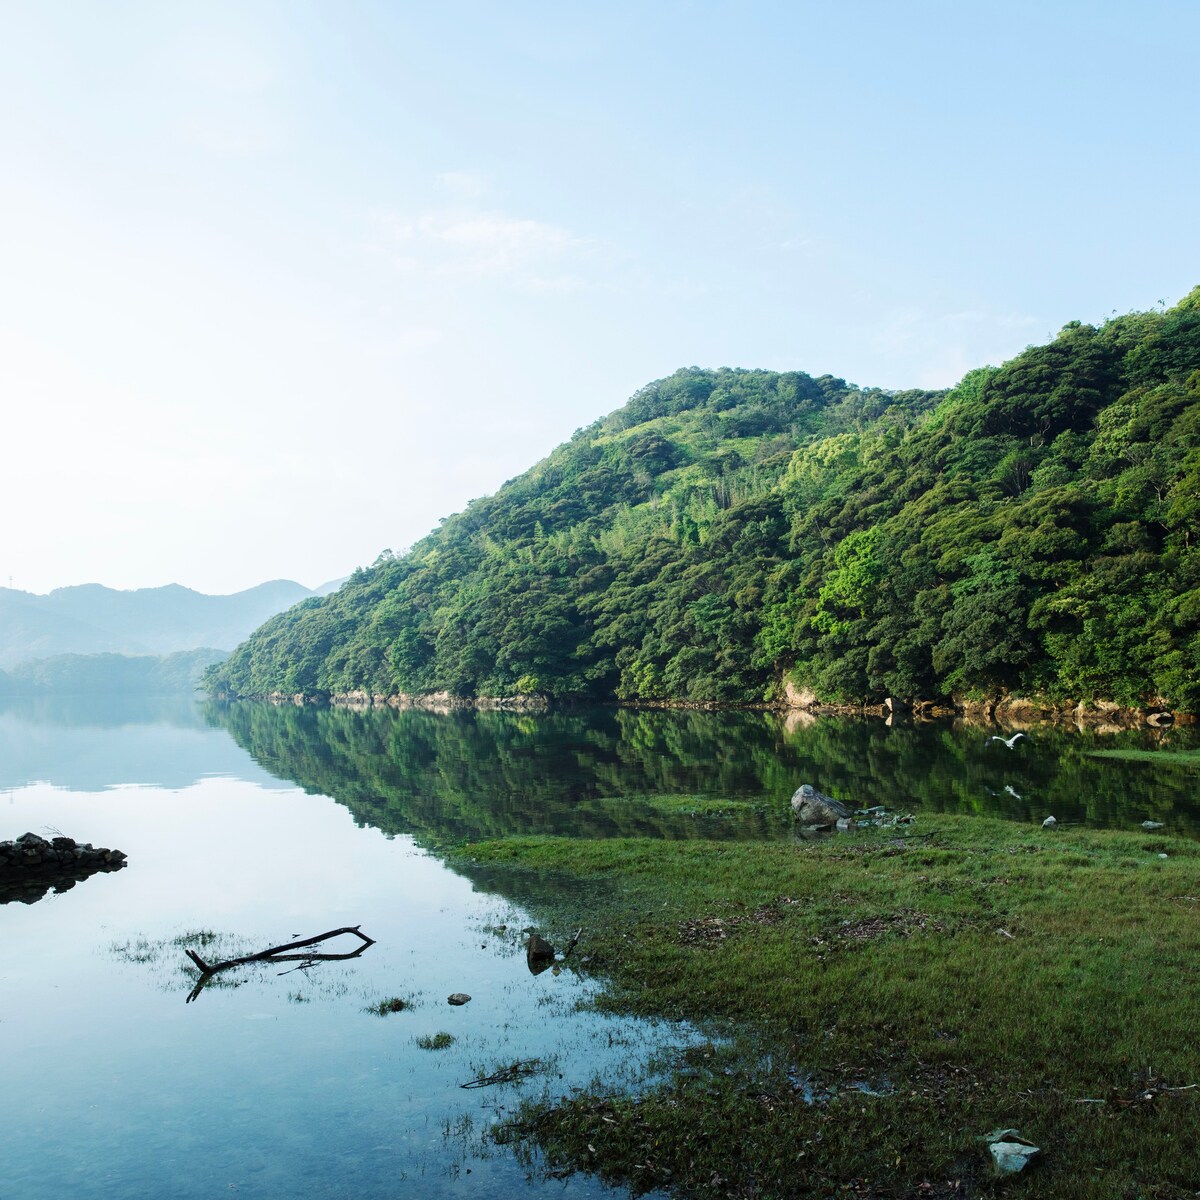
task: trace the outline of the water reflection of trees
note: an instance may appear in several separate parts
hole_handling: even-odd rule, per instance
[[[768,837],[788,834],[787,801],[795,787],[806,781],[857,805],[996,815],[1037,823],[1052,812],[1059,820],[1127,827],[1149,818],[1200,834],[1192,774],[1168,768],[1091,758],[1088,751],[1117,744],[1148,745],[1156,734],[1132,731],[1115,739],[1047,727],[1010,751],[978,729],[929,722],[886,726],[880,721],[830,718],[790,731],[771,713],[596,709],[531,714],[461,711],[445,714],[212,702],[205,711],[209,722],[225,729],[269,772],[339,800],[364,824],[439,840],[478,839],[524,832],[583,836]],[[747,801],[757,805],[715,820],[656,810],[647,798],[665,794]],[[1178,742],[1195,743],[1186,730],[1173,732]]]
[[[208,719],[224,728],[268,771],[345,803],[358,820],[390,833],[405,832],[444,841],[531,833],[607,837],[775,836],[787,828],[783,804],[771,811],[738,809],[728,818],[701,818],[657,811],[647,797],[689,795],[760,800],[766,794],[762,780],[774,766],[777,793],[788,792],[786,768],[772,759],[770,736],[764,736],[762,716],[742,714],[716,727],[701,714],[650,714],[616,710],[536,715],[458,711],[446,715],[407,711],[280,707],[250,702],[209,705]]]

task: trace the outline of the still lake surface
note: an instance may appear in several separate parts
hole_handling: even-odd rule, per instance
[[[542,714],[390,712],[82,698],[17,704],[0,709],[0,838],[57,832],[127,852],[130,865],[31,904],[0,904],[1,1200],[77,1197],[311,1197],[605,1195],[597,1180],[540,1178],[486,1136],[525,1097],[556,1096],[599,1079],[632,1085],[652,1058],[687,1044],[694,1030],[598,1015],[587,1007],[599,984],[582,969],[587,936],[567,970],[529,974],[521,935],[544,882],[446,867],[438,846],[515,833],[682,838],[793,837],[786,801],[802,781],[861,806],[987,814],[1130,828],[1149,818],[1200,837],[1196,774],[1089,757],[1096,748],[1197,745],[1195,729],[1101,735],[1043,729],[1009,752],[976,729],[835,719],[790,725],[772,714],[602,710]],[[360,925],[377,943],[349,962],[245,970],[185,1003],[193,982],[178,939],[202,930],[223,936],[216,950],[237,954],[346,925]],[[466,1090],[461,1085],[517,1061],[539,1060],[534,1073],[517,1082]],[[410,1006],[381,1018],[368,1007],[396,995]],[[447,1049],[423,1049],[417,1039],[451,1034]],[[460,990],[474,997],[466,1007],[449,1007],[446,996]],[[743,803],[711,816],[712,800]],[[567,929],[542,930],[561,945]]]

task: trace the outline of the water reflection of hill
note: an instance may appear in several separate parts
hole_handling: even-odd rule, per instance
[[[806,781],[858,805],[994,815],[1039,823],[1046,815],[1103,826],[1126,827],[1151,818],[1200,835],[1193,776],[1175,770],[1090,758],[1087,751],[1116,744],[1147,745],[1160,734],[1132,732],[1115,739],[1046,728],[1010,752],[978,730],[928,723],[888,726],[877,720],[827,719],[788,732],[779,717],[765,713],[598,709],[529,714],[463,711],[447,714],[282,706],[242,702],[207,706],[208,719],[228,731],[264,769],[344,803],[359,821],[384,830],[444,841],[532,833],[590,836],[776,836],[788,834],[787,801],[797,784]],[[704,820],[657,811],[645,797],[667,795],[754,801],[763,807],[723,820]],[[1193,744],[1191,731],[1173,731],[1177,743]]]
[[[466,711],[445,714],[376,710],[360,713],[337,708],[305,708],[240,702],[209,706],[210,719],[224,727],[264,768],[344,803],[359,821],[392,833],[406,833],[442,842],[526,833],[589,836],[770,836],[782,829],[781,813],[742,811],[734,818],[717,820],[657,812],[645,799],[648,795],[698,795],[757,800],[764,797],[763,774],[772,773],[778,789],[787,789],[788,768],[769,751],[773,743],[767,719],[757,714],[667,714],[605,709],[532,715]]]
[[[75,791],[96,791],[127,784],[153,785],[172,789],[187,788],[208,775],[232,775],[269,787],[279,787],[278,778],[259,768],[226,734],[211,727],[197,702],[189,696],[164,697],[55,695],[7,701],[0,705],[0,788],[12,789],[40,781]]]

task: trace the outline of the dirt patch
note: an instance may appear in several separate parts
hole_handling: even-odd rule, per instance
[[[912,910],[902,910],[897,913],[867,917],[856,920],[847,920],[830,927],[812,939],[813,946],[823,946],[839,943],[862,943],[881,937],[891,935],[906,937],[919,932],[946,933],[946,927],[928,914]]]
[[[761,906],[752,912],[719,917],[714,916],[689,919],[679,923],[677,927],[678,942],[685,945],[716,945],[732,934],[753,927],[765,927],[778,924],[787,914],[787,907],[799,904],[798,900],[782,895],[769,904]]]

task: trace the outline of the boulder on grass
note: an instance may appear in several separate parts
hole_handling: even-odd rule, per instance
[[[811,784],[804,784],[792,795],[791,806],[796,820],[807,826],[836,826],[840,820],[848,819],[853,815],[847,806],[836,800],[819,792]]]

